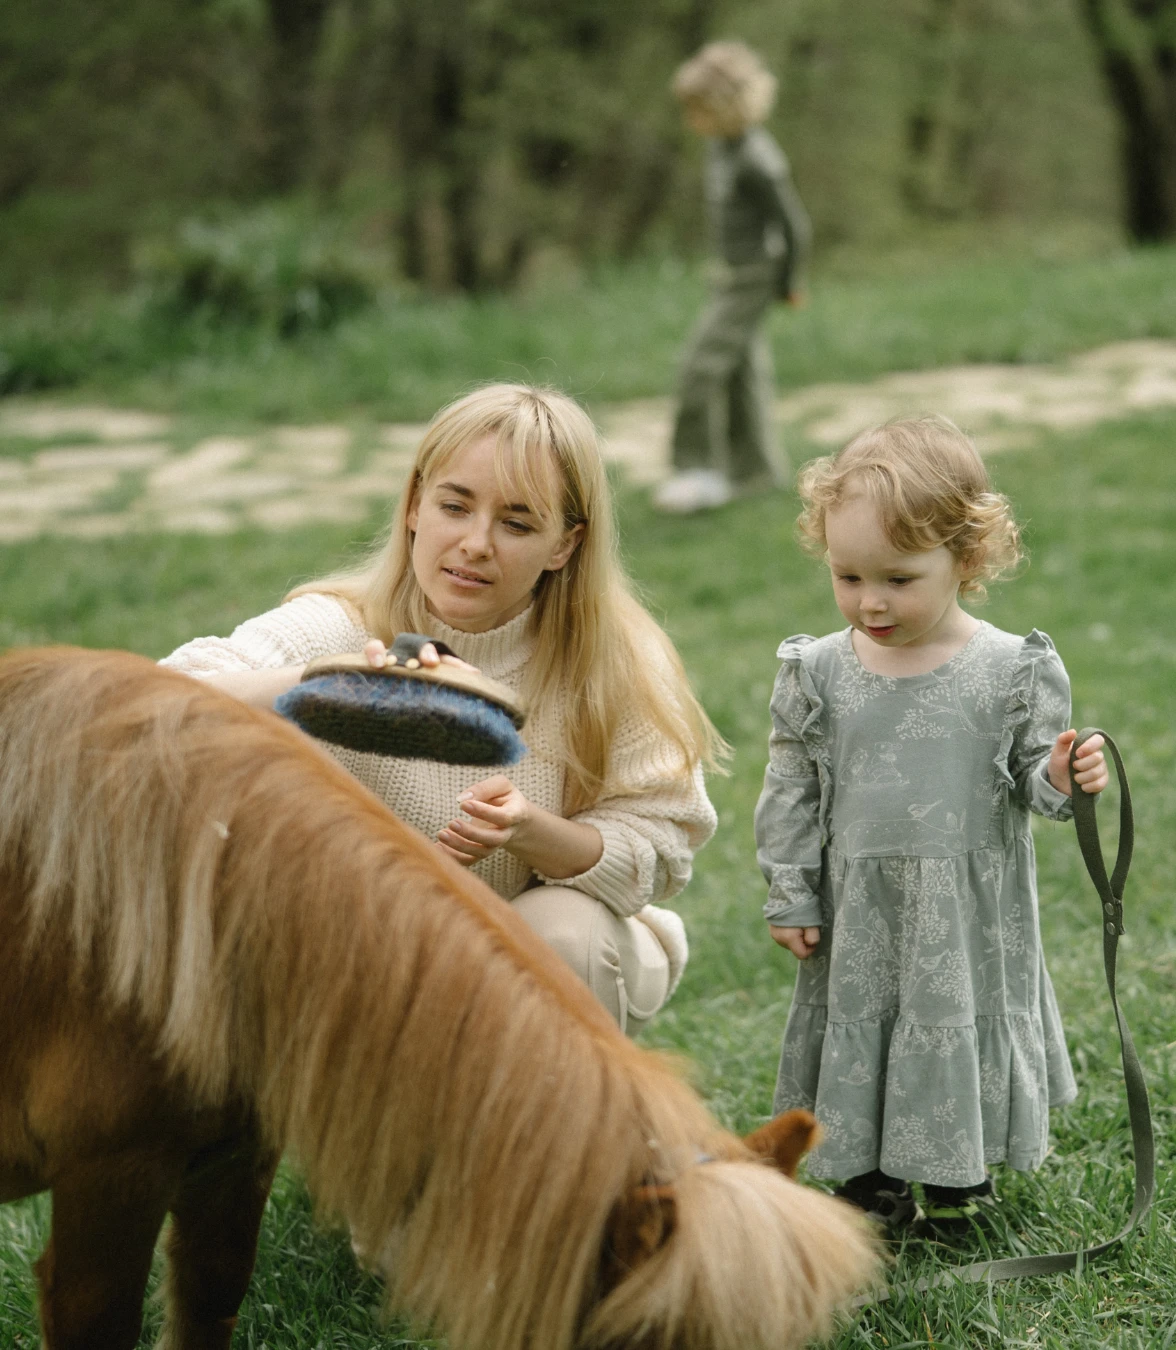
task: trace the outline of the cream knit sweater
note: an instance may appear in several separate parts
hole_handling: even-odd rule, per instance
[[[678,893],[690,878],[693,853],[713,835],[717,821],[699,770],[686,781],[674,773],[674,750],[654,728],[634,717],[622,725],[612,747],[609,778],[625,788],[573,817],[598,828],[604,843],[603,855],[591,869],[573,878],[540,880],[571,886],[599,900],[623,918]],[[308,593],[240,625],[229,638],[205,637],[184,644],[159,664],[196,676],[299,664],[316,656],[360,650],[370,638],[351,611],[333,597]],[[431,838],[459,815],[458,796],[469,784],[491,775],[495,770],[376,755],[327,746],[341,764],[407,822]],[[503,770],[529,801],[559,814],[564,787],[562,710],[550,707],[533,709],[523,734],[530,751],[519,763]],[[461,632],[435,620],[431,633],[487,675],[518,691],[534,646],[526,614],[481,635]],[[508,900],[524,890],[532,875],[529,867],[501,848],[471,869]],[[641,915],[657,931],[656,915]]]

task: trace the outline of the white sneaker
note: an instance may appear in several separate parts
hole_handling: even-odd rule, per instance
[[[651,500],[655,509],[665,513],[689,514],[722,506],[733,500],[735,493],[731,484],[724,474],[712,469],[694,469],[673,474],[654,489]]]

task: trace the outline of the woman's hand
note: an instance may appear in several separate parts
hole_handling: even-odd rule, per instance
[[[462,814],[438,834],[438,842],[445,852],[467,867],[503,848],[539,874],[551,879],[569,879],[589,871],[602,858],[604,839],[595,825],[562,817],[529,801],[506,775],[498,774],[474,784],[458,797]]]
[[[474,784],[458,798],[463,815],[452,822],[438,834],[438,841],[443,849],[463,865],[469,866],[487,857],[497,849],[510,843],[528,820],[532,809],[531,804],[506,776],[499,774]]]
[[[430,642],[422,646],[418,658],[422,667],[432,668],[442,664],[453,666],[476,673],[479,669],[456,656],[448,655],[440,656],[435,646]],[[388,650],[381,639],[372,639],[363,647],[363,654],[373,669],[383,670],[388,660]]]
[[[798,959],[803,960],[808,958],[819,944],[821,932],[820,928],[811,926],[803,928],[786,926],[770,925],[770,933],[774,941],[791,951]]]
[[[1102,749],[1104,738],[1096,733],[1080,747],[1075,762],[1075,779],[1084,792],[1090,794],[1101,792],[1109,783],[1109,775]],[[1073,729],[1064,732],[1059,736],[1050,755],[1047,772],[1050,782],[1057,791],[1068,797],[1072,795],[1069,765],[1071,748],[1077,734]]]

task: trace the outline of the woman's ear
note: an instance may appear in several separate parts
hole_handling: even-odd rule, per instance
[[[419,500],[420,486],[419,480],[413,482],[408,490],[411,492],[406,520],[409,531],[413,533],[417,532],[419,517]]]
[[[561,570],[568,562],[581,542],[586,526],[584,522],[579,522],[565,532],[559,544],[555,549],[545,570],[554,571]]]

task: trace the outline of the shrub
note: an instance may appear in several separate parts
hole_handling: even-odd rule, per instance
[[[264,325],[284,338],[309,329],[323,329],[374,301],[382,276],[377,260],[348,245],[326,227],[274,206],[219,221],[189,219],[169,238],[146,242],[137,253],[136,269],[146,289],[149,304],[173,318],[199,317],[218,324]]]

